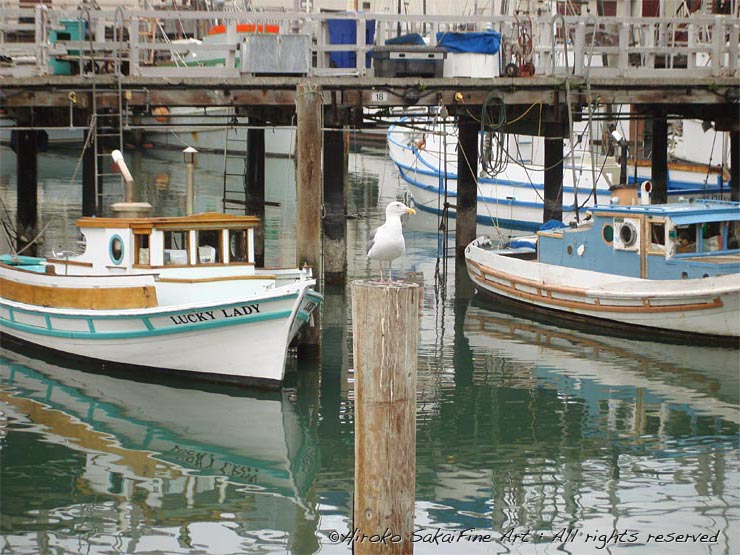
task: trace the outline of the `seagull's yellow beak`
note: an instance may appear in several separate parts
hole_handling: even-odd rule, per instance
[[[416,210],[413,208],[407,208],[406,213],[411,214],[416,214]]]

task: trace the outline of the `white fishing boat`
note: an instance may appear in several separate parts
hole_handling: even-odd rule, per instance
[[[486,237],[480,237],[467,246],[465,254],[468,272],[477,289],[485,295],[501,296],[541,309],[552,310],[565,319],[587,320],[595,325],[611,326],[618,325],[662,335],[711,336],[722,342],[737,345],[740,336],[740,244],[738,229],[740,222],[740,203],[709,200],[658,205],[600,205],[592,208],[589,219],[582,225],[537,232],[536,248],[496,248]]]
[[[543,222],[545,170],[543,138],[511,134],[503,144],[495,144],[489,157],[491,142],[481,134],[481,153],[474,173],[477,177],[477,221],[479,234],[490,234],[494,231],[508,235],[520,235],[537,231]],[[449,217],[449,228],[454,229],[458,168],[458,150],[457,127],[451,120],[430,116],[417,116],[402,119],[389,127],[387,137],[390,156],[410,193],[417,211],[439,217],[445,214]],[[574,136],[582,137],[580,141],[565,141],[563,165],[563,221],[576,221],[579,215],[594,204],[608,204],[613,195],[612,188],[620,184],[620,167],[613,157],[605,157],[588,149],[588,128],[581,124],[574,131]],[[681,198],[722,198],[729,195],[728,174],[720,168],[685,164],[670,164],[668,176],[668,200],[673,203]],[[651,178],[649,163],[628,168],[626,180],[629,184],[641,183]]]
[[[283,382],[286,356],[291,341],[323,299],[312,287],[316,284],[309,269],[255,269],[253,229],[260,223],[256,217],[206,213],[186,216],[162,217],[80,218],[77,223],[87,245],[83,254],[61,258],[42,258],[8,255],[0,256],[0,332],[5,340],[14,340],[76,359],[89,359],[102,365],[118,365],[133,372],[177,371],[198,378],[276,388]]]

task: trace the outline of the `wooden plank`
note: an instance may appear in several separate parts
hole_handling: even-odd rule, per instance
[[[118,309],[149,308],[158,306],[155,286],[92,288],[92,280],[90,288],[44,286],[21,283],[0,277],[0,288],[3,298],[30,305],[45,307],[87,309]]]

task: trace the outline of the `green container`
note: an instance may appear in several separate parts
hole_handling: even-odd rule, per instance
[[[50,33],[50,44],[54,44],[60,41],[77,41],[84,40],[87,28],[87,21],[80,19],[71,19],[69,20],[61,20],[62,29],[52,29]],[[57,75],[72,75],[72,66],[71,62],[62,59],[52,58],[48,64],[52,74]],[[79,50],[69,50],[68,55],[73,56],[79,55]]]

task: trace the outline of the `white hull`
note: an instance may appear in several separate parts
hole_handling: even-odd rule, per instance
[[[477,221],[479,234],[500,233],[516,235],[535,232],[543,222],[545,172],[541,159],[543,155],[542,139],[527,137],[516,148],[524,164],[511,162],[495,177],[486,177],[481,165],[477,169]],[[390,127],[388,133],[389,154],[410,192],[417,210],[439,216],[443,211],[445,199],[449,202],[450,229],[454,230],[458,168],[456,126],[439,124],[427,127],[437,133],[423,133],[398,125]],[[581,150],[574,159],[566,155],[563,172],[563,221],[575,221],[577,211],[580,218],[593,204],[609,204],[611,198],[610,185],[619,183],[619,167]],[[675,202],[680,197],[716,197],[729,195],[729,185],[723,182],[719,174],[678,170],[669,170],[669,202]],[[638,167],[638,181],[650,179],[650,167]],[[634,181],[634,168],[628,168],[629,180]],[[570,152],[566,142],[565,155]]]
[[[297,328],[294,322],[307,321],[310,311],[308,304],[317,302],[313,292],[306,294],[310,281],[303,286],[270,296],[248,298],[241,301],[216,304],[193,304],[177,307],[114,311],[83,311],[45,308],[4,300],[0,304],[0,332],[34,345],[72,356],[128,366],[172,370],[211,377],[220,381],[235,381],[276,387],[282,382],[287,350]]]
[[[698,279],[676,280],[652,280],[626,277],[541,263],[504,256],[481,247],[477,239],[466,248],[466,261],[469,275],[479,290],[529,304],[538,307],[587,318],[595,318],[623,324],[685,334],[703,334],[731,338],[740,337],[740,283],[734,274]]]

